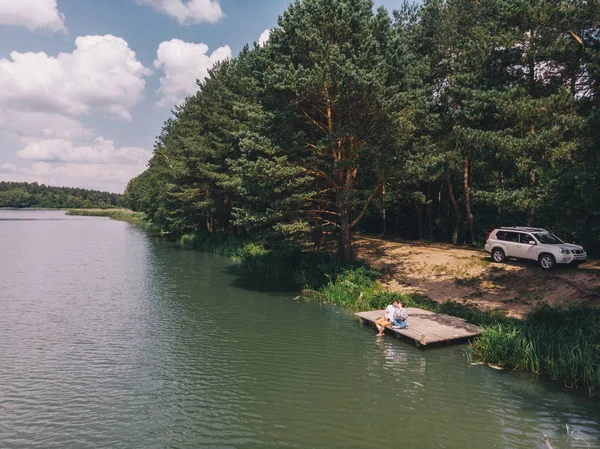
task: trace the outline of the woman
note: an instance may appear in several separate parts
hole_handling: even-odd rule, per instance
[[[385,327],[392,326],[398,310],[399,303],[396,299],[391,304],[386,307],[385,312],[385,316],[377,320],[375,324],[379,332],[376,336],[384,336]]]

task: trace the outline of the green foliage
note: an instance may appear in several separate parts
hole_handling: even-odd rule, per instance
[[[145,213],[152,224],[175,234],[206,232],[299,244],[311,237],[337,240],[340,256],[347,261],[352,253],[351,232],[355,229],[434,241],[480,243],[491,228],[502,225],[530,224],[550,228],[563,238],[584,244],[591,254],[600,254],[600,201],[597,186],[600,181],[599,119],[600,38],[596,25],[600,19],[600,3],[583,1],[521,1],[426,0],[420,7],[406,4],[391,16],[382,8],[374,12],[371,0],[303,0],[290,5],[264,47],[244,48],[236,58],[219,64],[163,126],[147,171],[130,182],[124,196],[125,206]],[[13,200],[27,203],[26,197]]]
[[[380,275],[377,271],[369,267],[361,266],[356,267],[348,267],[343,269],[319,290],[327,302],[355,310],[369,310],[375,308],[380,308],[384,300],[384,290],[376,280]]]
[[[101,208],[119,207],[122,206],[122,195],[108,192],[75,188],[47,186],[43,184],[33,183],[26,183],[8,182],[0,181],[0,207],[15,208]]]
[[[256,244],[250,243],[245,239],[229,237],[225,234],[211,234],[204,231],[199,233],[188,233],[184,234],[179,238],[178,242],[181,247],[185,249],[190,249],[216,254],[228,256],[236,260],[240,260],[244,254],[253,252],[254,248],[258,247]]]

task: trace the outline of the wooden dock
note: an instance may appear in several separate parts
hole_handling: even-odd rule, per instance
[[[405,308],[409,315],[408,320],[409,327],[402,329],[394,329],[389,327],[385,328],[387,333],[395,334],[397,338],[406,338],[414,341],[417,347],[424,347],[436,344],[462,342],[481,334],[481,328],[475,325],[469,323],[463,319],[443,314],[437,314],[422,309],[414,308]],[[370,324],[374,326],[376,320],[384,316],[384,310],[378,310],[374,311],[362,312],[354,314],[359,317],[364,324]]]

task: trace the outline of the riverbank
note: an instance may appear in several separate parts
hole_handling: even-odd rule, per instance
[[[576,302],[567,297],[561,302],[548,303],[539,291],[534,290],[533,278],[538,287],[549,281],[535,267],[510,265],[505,268],[495,268],[481,252],[472,249],[438,248],[416,243],[387,242],[375,239],[358,239],[356,243],[359,260],[343,264],[332,252],[315,252],[295,246],[278,246],[270,249],[263,244],[217,234],[185,234],[176,241],[183,248],[228,256],[237,261],[235,271],[244,287],[262,291],[301,291],[304,298],[340,306],[355,311],[381,309],[395,299],[401,300],[408,306],[459,317],[483,328],[482,336],[471,343],[474,354],[480,361],[500,366],[506,369],[519,369],[547,375],[571,388],[586,388],[591,396],[600,389],[600,310],[589,301]],[[461,298],[454,296],[438,297],[432,289],[434,299],[428,295],[427,282],[444,284],[447,296],[466,288],[478,290],[488,279],[487,272],[500,276],[507,286],[520,276],[528,276],[530,293],[519,301],[500,301],[485,303],[486,295],[477,293]],[[143,215],[124,210],[76,210],[71,214],[93,216],[106,216],[135,223],[143,220]],[[426,271],[437,282],[430,280],[410,288],[397,280]],[[506,290],[496,288],[497,298],[507,297]],[[422,263],[427,258],[440,268],[432,269],[431,263]],[[412,259],[405,258],[414,256],[421,260],[421,267]],[[394,253],[399,249],[406,252],[405,257]],[[575,272],[595,277],[585,270]],[[447,259],[440,263],[440,253]],[[550,276],[566,276],[565,272]],[[411,260],[411,269],[404,269]],[[423,256],[425,249],[431,253]]]
[[[506,369],[518,369],[546,375],[570,388],[584,388],[593,396],[600,388],[600,312],[592,303],[567,301],[550,305],[540,294],[529,297],[528,310],[518,314],[509,308],[513,304],[525,305],[514,301],[505,302],[508,307],[483,307],[476,301],[454,300],[435,300],[428,296],[426,290],[413,289],[394,290],[390,280],[390,270],[382,266],[386,259],[383,254],[371,254],[371,261],[377,255],[381,262],[377,268],[367,263],[369,258],[350,263],[342,263],[332,253],[304,251],[296,247],[269,249],[259,244],[225,237],[188,234],[179,239],[180,247],[229,256],[238,261],[237,272],[246,286],[264,290],[282,288],[301,289],[305,298],[341,306],[355,311],[382,309],[394,299],[402,300],[407,305],[463,318],[484,328],[483,335],[472,343],[473,352],[480,361],[500,366]],[[451,281],[455,285],[474,284],[484,280],[471,275],[468,281]],[[365,246],[358,241],[359,255],[365,256]],[[507,284],[514,270],[508,270],[505,274]],[[478,252],[467,249],[480,259],[485,258]]]

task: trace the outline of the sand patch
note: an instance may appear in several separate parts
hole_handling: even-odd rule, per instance
[[[559,307],[583,303],[591,305],[600,305],[600,263],[592,260],[579,268],[561,268],[548,272],[544,271],[535,263],[512,261],[502,264],[493,263],[486,251],[469,248],[460,248],[449,245],[415,242],[383,240],[374,238],[361,237],[356,239],[355,246],[357,257],[384,272],[383,282],[390,290],[405,293],[409,292],[423,294],[438,302],[455,301],[473,305],[483,310],[500,309],[506,310],[510,316],[521,317],[528,313],[538,302],[543,300],[554,306]]]

